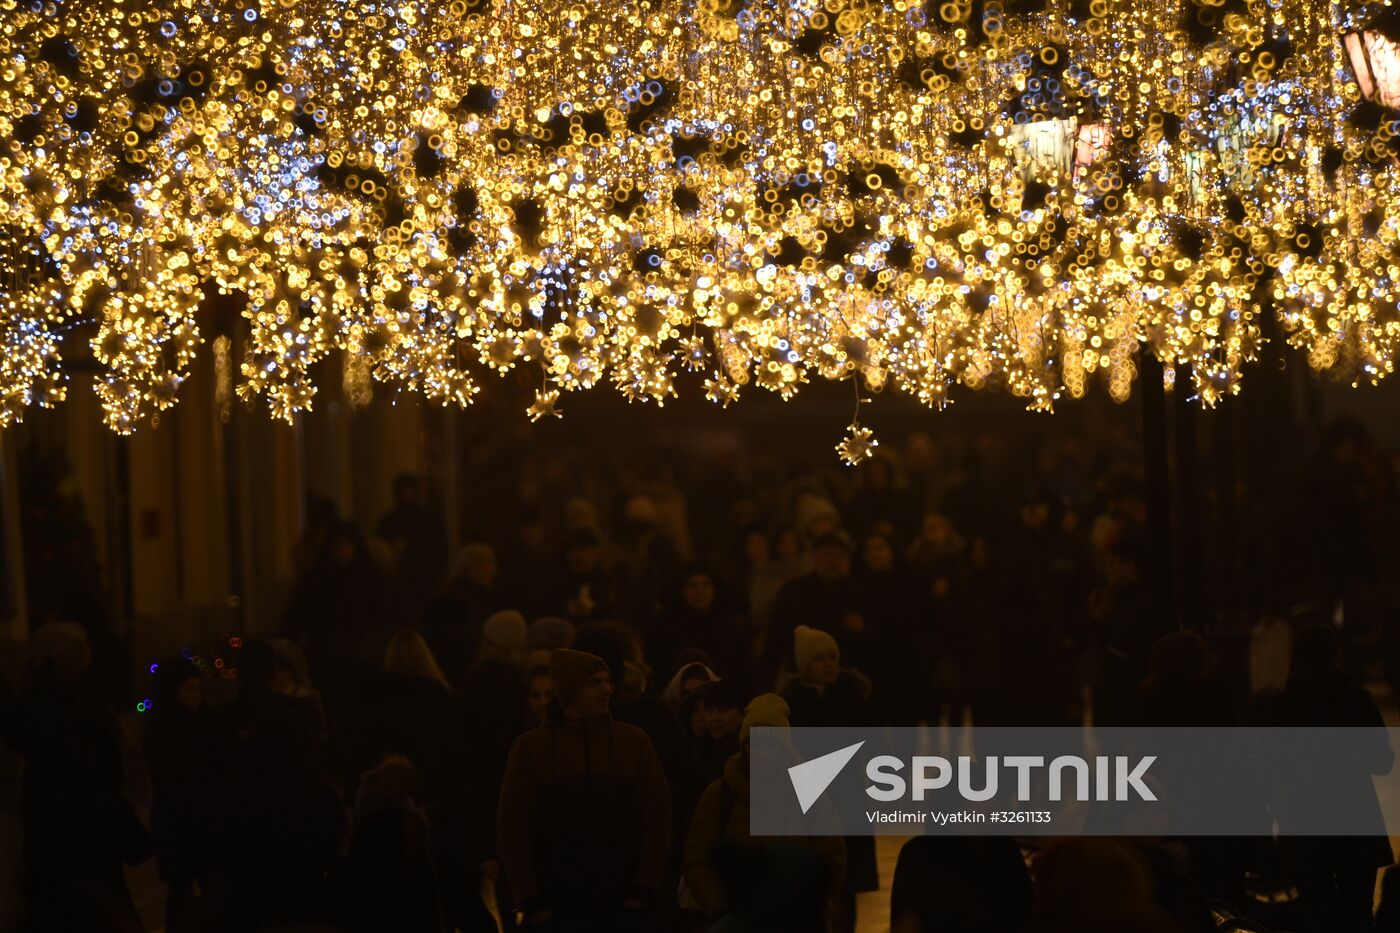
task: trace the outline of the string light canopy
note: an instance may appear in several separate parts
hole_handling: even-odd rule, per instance
[[[937,408],[954,385],[1005,388],[1039,411],[1102,383],[1116,400],[1128,397],[1140,351],[1190,372],[1190,391],[1208,404],[1238,390],[1241,368],[1272,334],[1306,350],[1310,365],[1356,383],[1390,373],[1400,332],[1397,286],[1400,30],[1390,6],[1284,0],[565,0],[0,0],[0,422],[65,397],[69,366],[93,366],[107,424],[126,433],[173,404],[201,346],[208,341],[224,397],[262,398],[280,419],[310,407],[331,366],[353,401],[381,383],[463,406],[496,374],[527,366],[540,379],[530,417],[557,415],[563,394],[608,382],[629,399],[665,402],[681,369],[700,372],[708,398],[725,405],[755,386],[789,398],[811,379],[851,380],[858,397],[893,387]],[[876,441],[857,418],[839,449],[847,460],[868,458]]]

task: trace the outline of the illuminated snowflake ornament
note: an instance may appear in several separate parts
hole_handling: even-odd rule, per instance
[[[707,399],[726,409],[731,402],[737,401],[739,394],[739,387],[721,375],[705,380],[704,385]]]
[[[878,445],[878,441],[874,437],[872,430],[861,425],[857,422],[853,422],[848,428],[848,434],[835,448],[843,461],[850,466],[856,466],[874,457],[874,450]]]
[[[556,390],[542,390],[536,390],[534,403],[527,410],[527,415],[533,423],[549,416],[562,417],[562,411],[556,408],[560,393]]]

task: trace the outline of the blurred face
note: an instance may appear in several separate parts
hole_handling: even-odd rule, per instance
[[[951,537],[949,524],[945,518],[938,514],[929,514],[924,517],[921,529],[921,537],[929,544],[940,547],[948,543]]]
[[[335,562],[344,565],[352,563],[356,556],[356,548],[354,540],[346,535],[336,536],[332,546],[332,555]]]
[[[744,544],[746,560],[753,565],[765,562],[768,557],[768,544],[766,536],[759,532],[750,532],[746,535]]]
[[[607,671],[600,671],[586,681],[566,711],[570,717],[578,719],[603,715],[609,711],[611,698],[613,691],[611,676]]]
[[[554,695],[552,679],[547,674],[538,674],[531,679],[527,696],[529,708],[537,720],[544,721],[548,705]]]
[[[400,484],[396,489],[396,499],[398,504],[402,507],[413,507],[419,504],[420,498],[420,491],[417,482],[406,482]]]
[[[693,736],[698,737],[707,733],[708,729],[708,713],[704,705],[697,703],[692,707],[689,725]]]
[[[1126,560],[1114,553],[1109,553],[1106,558],[1105,565],[1106,580],[1110,586],[1123,586],[1136,581],[1138,574],[1137,564],[1130,560]]]
[[[189,677],[181,684],[177,692],[177,696],[181,706],[193,712],[202,708],[203,702],[203,682],[201,677]]]
[[[1073,510],[1066,510],[1063,514],[1060,524],[1061,530],[1068,534],[1074,534],[1078,529],[1080,525],[1080,518],[1077,512]]]
[[[595,545],[583,544],[570,548],[566,558],[569,569],[573,572],[579,574],[585,574],[593,572],[597,567],[601,558],[600,548]]]
[[[887,572],[892,568],[894,555],[891,547],[888,541],[882,537],[872,537],[866,541],[864,549],[864,558],[866,566],[870,571],[877,573]]]
[[[785,531],[777,537],[775,544],[775,550],[779,558],[789,560],[797,558],[801,552],[801,547],[799,539],[795,532]]]
[[[698,612],[708,611],[712,607],[715,597],[715,587],[712,579],[708,574],[698,573],[688,577],[683,584],[682,595],[687,606],[692,610]]]
[[[814,568],[819,575],[827,579],[834,579],[847,575],[849,571],[850,558],[845,548],[835,545],[828,545],[817,549],[814,553]]]
[[[739,709],[716,706],[705,706],[705,729],[712,739],[719,740],[738,733],[743,721],[743,713]]]
[[[822,686],[828,686],[836,682],[840,673],[839,653],[828,648],[817,653],[809,663],[805,677],[806,681],[810,684]]]
[[[1124,519],[1140,525],[1146,525],[1147,519],[1147,512],[1145,499],[1137,496],[1127,496],[1118,500],[1118,514]]]
[[[1029,528],[1038,529],[1046,526],[1050,517],[1050,505],[1046,503],[1033,503],[1021,506],[1020,513],[1022,523]]]
[[[468,576],[472,583],[482,587],[490,587],[494,585],[498,576],[498,563],[493,551],[484,551],[471,559],[467,568]]]
[[[536,523],[529,523],[521,526],[519,530],[519,537],[522,544],[528,551],[537,552],[543,549],[545,540],[544,526]]]

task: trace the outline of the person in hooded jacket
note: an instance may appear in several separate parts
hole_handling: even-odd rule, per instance
[[[622,622],[590,623],[581,629],[574,648],[603,658],[612,675],[613,692],[609,710],[614,720],[640,728],[647,736],[672,787],[695,764],[678,719],[661,699],[647,692],[647,669],[635,633]]]
[[[869,679],[859,672],[842,666],[840,648],[832,634],[800,624],[793,632],[793,654],[797,670],[780,691],[791,710],[791,722],[794,727],[859,727],[876,725],[880,720],[871,701],[872,688]],[[880,889],[873,836],[846,838],[846,877],[834,916],[833,931],[840,933],[854,931],[856,894]]]
[[[523,906],[527,929],[562,933],[624,933],[643,929],[647,910],[663,878],[671,826],[671,794],[658,757],[644,731],[611,718],[612,677],[607,664],[595,654],[560,648],[550,658],[556,694],[546,724],[521,735],[512,746],[501,790],[497,816],[497,846],[517,903]]]
[[[202,671],[190,660],[177,656],[156,663],[152,676],[153,705],[144,718],[143,746],[151,785],[150,819],[160,877],[167,885],[166,929],[174,933],[197,928],[195,884],[202,873],[208,837],[208,789],[210,752],[208,715],[204,707]]]
[[[666,889],[672,889],[680,867],[680,841],[683,837],[687,818],[704,786],[694,746],[688,741],[676,716],[664,702],[646,691],[646,668],[635,633],[622,622],[585,624],[580,630],[574,648],[601,657],[613,674],[613,693],[610,706],[612,716],[616,721],[637,727],[645,733],[657,755],[671,792],[672,804],[672,842],[667,864]],[[661,903],[663,913],[655,919],[665,927],[671,926],[665,912],[674,905],[668,900]]]
[[[682,707],[693,693],[703,685],[720,679],[708,665],[699,661],[691,661],[682,665],[671,678],[662,693],[662,701],[679,715]]]

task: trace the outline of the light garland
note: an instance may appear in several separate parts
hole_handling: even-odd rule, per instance
[[[203,340],[217,337],[224,385],[232,326],[207,312],[213,293],[238,296],[239,396],[262,398],[281,419],[313,406],[317,365],[337,351],[352,406],[367,403],[374,380],[447,404],[469,404],[483,380],[525,364],[543,371],[529,417],[557,416],[560,394],[609,382],[629,399],[666,401],[681,370],[701,372],[708,398],[727,405],[753,384],[788,398],[811,379],[848,380],[875,392],[887,385],[941,407],[951,386],[1003,387],[1042,411],[1102,380],[1115,399],[1128,397],[1139,347],[1189,371],[1206,405],[1233,391],[1273,320],[1315,367],[1373,382],[1394,369],[1400,229],[1400,57],[1392,10],[1306,0],[623,0],[571,5],[565,0],[243,0],[0,0],[0,423],[65,397],[64,335],[80,333],[102,369],[95,383],[109,426],[125,433],[172,404]],[[840,453],[852,462],[869,456],[874,437],[856,422]]]

